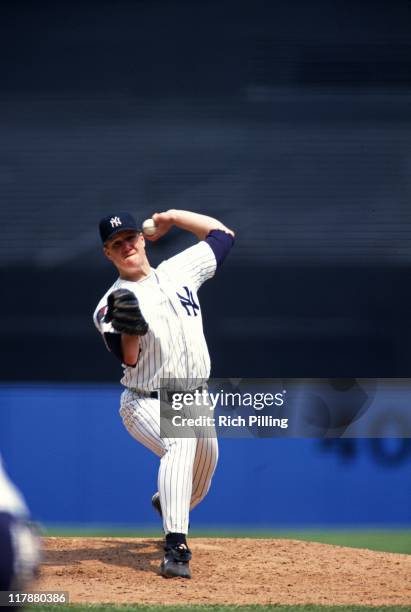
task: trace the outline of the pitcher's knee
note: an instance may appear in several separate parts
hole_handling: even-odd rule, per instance
[[[166,453],[177,455],[180,455],[182,461],[187,462],[193,463],[195,455],[197,442],[196,438],[175,438],[171,440],[169,438],[165,443]]]

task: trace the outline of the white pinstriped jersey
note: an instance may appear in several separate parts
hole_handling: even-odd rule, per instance
[[[104,321],[108,296],[114,289],[125,288],[133,291],[138,300],[141,311],[149,326],[149,330],[146,335],[140,338],[140,354],[135,367],[124,366],[124,374],[120,383],[129,388],[149,392],[165,386],[173,391],[175,378],[186,389],[195,388],[208,379],[210,372],[210,359],[203,331],[201,311],[197,296],[197,292],[202,283],[214,275],[216,268],[216,260],[213,250],[204,240],[160,264],[157,269],[151,269],[151,273],[148,277],[136,282],[119,279],[113,284],[100,301],[94,313],[93,319],[100,333],[116,333],[111,324]]]

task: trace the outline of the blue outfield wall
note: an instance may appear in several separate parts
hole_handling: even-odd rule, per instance
[[[20,385],[0,385],[0,448],[10,474],[23,491],[35,519],[44,523],[151,526],[158,523],[150,504],[151,495],[156,489],[157,457],[133,440],[124,428],[118,414],[120,387],[111,385]],[[220,460],[210,493],[192,515],[192,526],[261,528],[268,527],[411,526],[411,440],[386,439],[334,440],[222,439],[220,443]]]

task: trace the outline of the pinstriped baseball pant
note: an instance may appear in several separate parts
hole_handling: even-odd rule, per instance
[[[163,515],[163,525],[165,533],[174,532],[188,534],[189,512],[207,495],[218,460],[218,443],[216,437],[204,438],[160,438],[160,400],[153,398],[147,397],[127,389],[122,393],[120,412],[124,424],[129,433],[146,447],[160,457],[160,464],[158,476],[158,488]]]

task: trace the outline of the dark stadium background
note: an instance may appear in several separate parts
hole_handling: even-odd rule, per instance
[[[154,522],[148,503],[157,471],[151,456],[128,436],[117,416],[119,388],[102,385],[118,383],[122,368],[105,349],[91,319],[97,301],[115,279],[115,271],[103,256],[97,230],[98,218],[113,211],[130,209],[141,222],[155,212],[177,207],[216,216],[237,232],[236,245],[218,277],[203,286],[200,294],[214,377],[411,377],[411,241],[411,2],[407,0],[150,1],[12,2],[0,3],[0,251],[1,297],[0,446],[11,474],[24,491],[35,518],[47,522]],[[199,514],[203,524],[216,525],[223,499],[228,519],[260,524],[411,524],[411,505],[409,487],[410,441],[315,441],[253,441],[254,447],[228,440],[214,486]],[[176,230],[148,250],[153,266],[193,242],[191,235]],[[48,496],[64,473],[64,495]],[[232,503],[244,514],[229,514]]]
[[[219,278],[203,288],[201,296],[215,376],[407,376],[411,374],[410,275],[411,250],[410,147],[411,3],[395,1],[188,2],[157,2],[1,3],[0,192],[2,235],[0,245],[0,264],[3,288],[1,325],[2,355],[0,375],[3,380],[116,381],[119,373],[90,322],[95,303],[114,279],[114,271],[102,256],[96,228],[99,216],[118,208],[133,210],[141,221],[155,211],[181,207],[214,215],[237,231],[237,245]],[[188,245],[191,238],[177,232],[148,251],[154,263]]]

